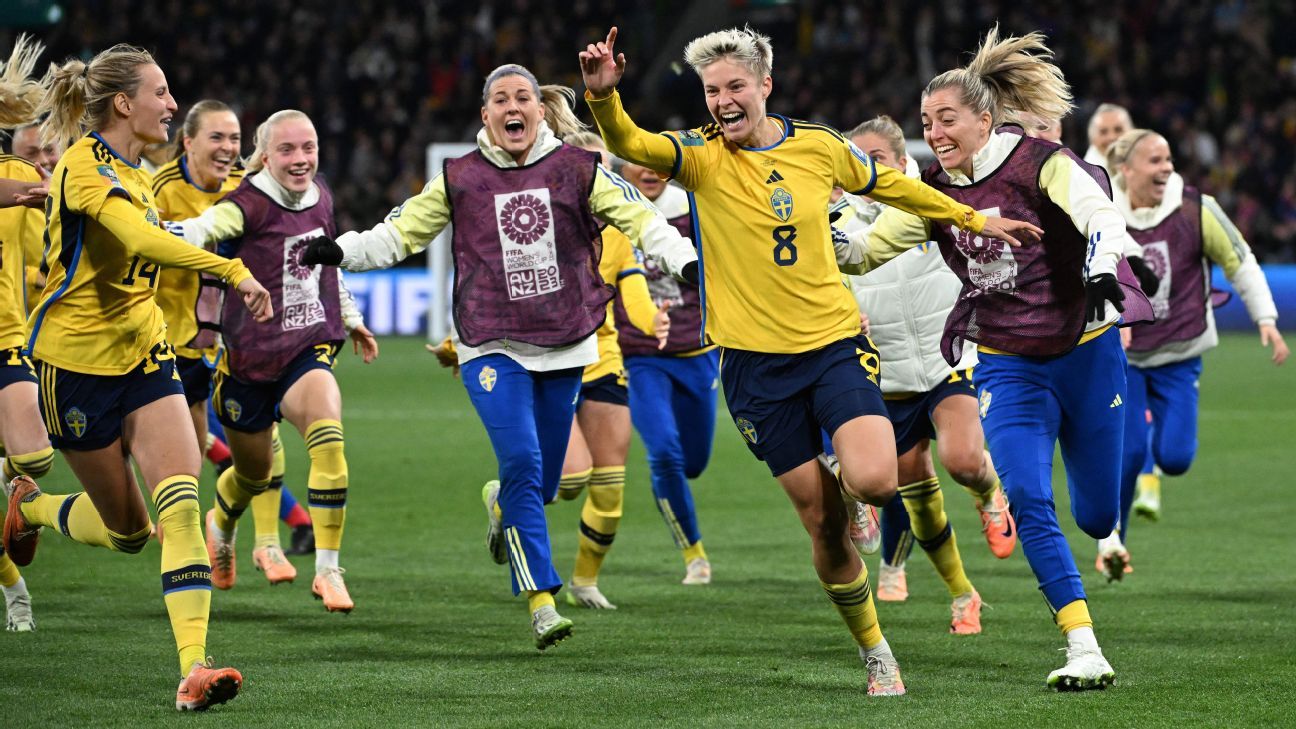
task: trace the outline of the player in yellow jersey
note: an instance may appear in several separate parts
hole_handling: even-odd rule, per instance
[[[5,482],[23,473],[42,475],[50,469],[53,453],[38,410],[36,379],[30,360],[21,353],[25,339],[26,251],[44,238],[44,218],[39,211],[29,207],[0,208],[0,442],[12,456],[3,460]],[[15,563],[0,546],[0,585],[5,597],[7,630],[23,632],[35,630],[30,595]],[[31,68],[44,46],[21,36],[0,73],[0,99],[8,100],[20,97],[23,89],[28,87]],[[39,184],[42,176],[30,162],[12,155],[0,155],[0,178],[14,179],[27,184]],[[34,117],[34,103],[27,107]]]
[[[617,338],[615,299],[608,302],[607,317],[597,331],[598,361],[584,368],[576,413],[557,494],[565,500],[575,499],[588,487],[580,521],[578,553],[566,601],[571,605],[597,609],[616,609],[600,590],[597,583],[600,568],[614,540],[622,513],[625,468],[632,430],[624,364]],[[602,246],[599,268],[603,281],[613,284],[633,323],[645,333],[664,342],[669,332],[669,318],[665,309],[657,309],[649,294],[643,268],[628,237],[609,225],[601,232]],[[602,155],[605,166],[609,160],[601,139],[588,131],[565,135],[562,141]]]
[[[39,122],[33,122],[16,127],[11,133],[11,148],[12,154],[36,165],[38,173],[43,181],[48,178],[48,172],[54,168],[63,152],[61,144],[57,142],[52,142],[42,145],[39,139]],[[26,278],[26,305],[28,314],[36,306],[44,287],[45,275],[41,266],[43,259],[43,236],[38,235],[25,242]]]
[[[48,113],[41,138],[74,141],[53,172],[47,211],[48,286],[29,324],[28,349],[37,364],[41,413],[54,444],[87,490],[62,497],[43,493],[28,475],[10,481],[2,544],[17,564],[30,563],[41,527],[50,526],[77,541],[130,553],[140,552],[149,535],[149,514],[138,489],[134,489],[122,453],[130,453],[148,485],[164,532],[161,572],[163,595],[175,636],[182,678],[176,697],[177,710],[200,710],[235,697],[243,680],[236,669],[212,667],[205,657],[210,594],[210,569],[199,524],[197,477],[200,459],[161,312],[153,300],[160,266],[183,267],[215,274],[229,282],[259,319],[271,317],[270,297],[242,264],[187,246],[162,230],[150,189],[151,177],[138,168],[142,146],[166,139],[175,105],[162,70],[145,50],[120,44],[98,54],[88,64],[74,59],[50,69],[40,110]]]
[[[697,129],[655,135],[637,127],[624,110],[615,89],[625,69],[625,55],[614,52],[616,29],[579,54],[588,102],[611,153],[677,179],[692,195],[709,339],[722,347],[721,376],[730,412],[753,454],[765,461],[794,504],[812,540],[814,564],[822,584],[850,628],[868,670],[869,695],[903,694],[897,663],[879,629],[865,567],[848,539],[847,520],[836,477],[819,463],[822,429],[830,434],[841,465],[841,484],[852,497],[879,506],[892,499],[897,489],[893,434],[878,385],[880,370],[878,353],[860,330],[858,307],[839,277],[826,212],[834,185],[957,227],[1016,243],[1011,234],[1034,226],[982,215],[895,170],[878,166],[832,128],[765,113],[765,102],[772,89],[772,48],[767,37],[748,29],[719,31],[694,40],[685,50],[685,59],[700,76],[713,122]]]

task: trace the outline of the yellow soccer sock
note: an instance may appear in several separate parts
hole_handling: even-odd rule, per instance
[[[707,559],[707,555],[701,540],[683,549],[682,552],[683,559],[686,565],[695,559]]]
[[[235,530],[238,520],[255,497],[266,490],[270,482],[269,478],[262,480],[252,479],[238,473],[236,465],[225,470],[218,479],[216,492],[214,518],[215,526],[228,535]]]
[[[943,498],[938,478],[932,478],[900,486],[899,491],[911,522],[911,528],[914,538],[926,553],[947,587],[952,597],[972,592],[973,588],[965,573],[952,528],[943,507]]]
[[[1092,628],[1093,623],[1085,600],[1081,599],[1072,601],[1056,612],[1055,621],[1061,631],[1065,635],[1078,628],[1087,627]]]
[[[275,424],[272,429],[272,459],[271,476],[272,480],[281,484],[286,472],[286,461],[284,448],[280,433],[278,424]]]
[[[9,588],[17,584],[21,577],[20,572],[9,556],[0,550],[0,587]]]
[[[68,495],[42,494],[20,506],[23,515],[27,521],[56,529],[73,540],[86,545],[116,549],[107,529],[88,496],[83,491]]]
[[[348,469],[344,454],[343,430],[340,421],[324,419],[313,422],[306,428],[305,441],[311,463],[308,479],[308,503],[313,524],[317,549],[339,550],[344,526],[348,485]]]
[[[593,468],[589,480],[589,491],[582,509],[578,549],[572,581],[573,586],[588,586],[596,583],[603,562],[613,542],[622,514],[625,473],[625,466]]]
[[[590,482],[595,469],[586,469],[582,471],[562,475],[560,481],[558,495],[563,500],[573,500],[578,497],[581,492]]]
[[[280,545],[279,522],[279,513],[282,497],[282,482],[276,480],[272,477],[270,484],[264,492],[254,497],[251,502],[251,507],[255,530],[255,548],[271,547]]]
[[[552,593],[546,590],[542,591],[537,590],[535,591],[527,591],[529,609],[532,613],[544,606],[555,607],[555,601]]]
[[[867,650],[878,646],[883,640],[869,583],[867,567],[861,563],[861,570],[856,579],[845,584],[820,583],[841,616],[858,644]]]
[[[26,475],[34,479],[39,479],[49,472],[52,466],[54,455],[53,447],[47,447],[39,451],[31,453],[5,456],[3,463],[3,475],[6,482],[20,475]]]
[[[106,530],[110,544],[111,550],[131,554],[136,554],[142,551],[151,536],[151,526],[146,526],[131,534],[121,534],[110,530]]]
[[[153,496],[158,516],[158,524],[165,534],[161,551],[161,577],[163,596],[177,645],[181,676],[187,675],[193,664],[205,661],[205,648],[210,609],[211,571],[200,525],[200,511],[197,480],[191,476],[180,475],[164,479],[155,489]]]

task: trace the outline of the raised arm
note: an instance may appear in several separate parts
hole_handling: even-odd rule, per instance
[[[586,86],[585,98],[592,111],[600,133],[612,154],[666,175],[671,175],[676,167],[679,153],[674,143],[669,138],[640,129],[624,110],[615,87],[623,75],[626,63],[624,54],[615,54],[616,27],[612,27],[604,41],[588,45],[586,50],[579,53],[583,80]]]

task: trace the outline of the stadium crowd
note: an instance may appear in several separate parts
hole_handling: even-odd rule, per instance
[[[772,106],[783,112],[846,129],[881,112],[897,118],[911,138],[918,138],[916,87],[933,73],[961,61],[955,49],[975,47],[976,35],[998,18],[1008,29],[1039,28],[1049,35],[1081,107],[1064,124],[1065,142],[1083,153],[1086,119],[1098,102],[1114,102],[1130,108],[1136,124],[1167,132],[1186,180],[1217,196],[1264,262],[1296,261],[1296,39],[1281,32],[1296,19],[1296,9],[1283,3],[1236,0],[1218,3],[1146,0],[1123,3],[1046,1],[1035,3],[931,1],[901,4],[807,1],[789,5],[731,2],[732,20],[749,19],[775,40],[780,75]],[[573,58],[580,45],[611,19],[621,24],[624,50],[645,61],[655,57],[688,3],[666,0],[629,4],[603,0],[584,0],[545,7],[525,0],[454,3],[431,0],[305,4],[286,0],[173,3],[105,0],[67,3],[67,17],[46,35],[50,59],[90,53],[127,36],[165,59],[181,110],[205,96],[231,102],[248,130],[278,108],[299,108],[321,121],[321,165],[337,188],[342,228],[370,219],[396,204],[426,181],[422,150],[431,142],[468,142],[475,132],[481,79],[502,56],[526,62],[543,82],[575,83]],[[628,80],[632,111],[648,125],[689,127],[705,117],[701,107],[689,120],[663,111],[697,106],[692,74],[669,77]],[[113,5],[131,6],[132,13],[110,12]]]

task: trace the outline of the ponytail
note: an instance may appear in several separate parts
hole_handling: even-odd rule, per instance
[[[0,62],[0,128],[13,128],[29,124],[37,118],[39,104],[44,91],[40,83],[31,77],[37,59],[44,50],[44,46],[30,36],[24,34],[19,36],[7,62]]]
[[[124,44],[119,44],[97,54],[88,64],[74,58],[61,65],[52,64],[43,81],[44,93],[38,109],[39,114],[49,113],[41,128],[41,145],[56,143],[68,147],[88,130],[104,129],[111,119],[112,100],[119,92],[133,98],[141,82],[139,66],[155,64],[153,57],[144,49]]]
[[[578,119],[574,112],[574,108],[576,97],[574,90],[568,87],[559,85],[546,85],[540,87],[542,101],[545,111],[545,120],[547,124],[557,137],[564,139],[570,135],[582,132],[590,128]]]

